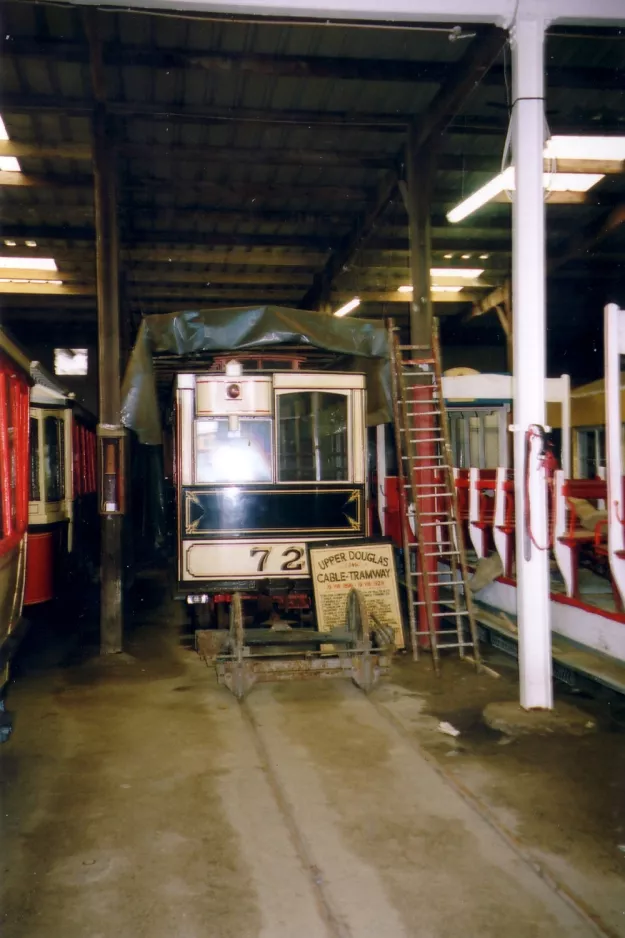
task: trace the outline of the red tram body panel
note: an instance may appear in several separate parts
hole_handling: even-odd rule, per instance
[[[28,441],[29,428],[28,413],[30,377],[28,360],[4,332],[0,329],[0,688],[6,683],[9,653],[9,639],[15,631],[21,616],[24,586],[26,541],[28,518]]]

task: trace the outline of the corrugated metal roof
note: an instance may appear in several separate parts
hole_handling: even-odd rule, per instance
[[[268,272],[293,273],[294,298],[303,296],[302,272],[312,280],[331,250],[345,244],[376,202],[376,192],[388,172],[401,168],[407,121],[421,120],[445,81],[453,81],[480,37],[450,42],[447,33],[413,29],[364,29],[341,25],[289,25],[193,19],[164,15],[107,11],[98,14],[104,54],[107,99],[115,109],[120,220],[129,307],[153,309],[185,291],[184,274],[206,271],[211,283],[219,285],[219,275],[245,274],[245,299],[263,301],[269,294]],[[43,152],[20,156],[22,169],[36,185],[0,187],[4,229],[22,245],[28,230],[62,261],[64,271],[92,281],[94,259],[92,165],[88,156],[49,155],[43,148],[55,145],[90,146],[92,94],[88,47],[80,9],[12,2],[4,4],[3,116],[12,141],[39,146]],[[495,173],[502,154],[510,100],[509,55],[501,54],[490,73],[446,120],[447,130],[440,141],[432,209],[435,259],[443,264],[444,254],[482,256],[488,282],[502,282],[510,263],[510,205],[490,204],[459,226],[450,226],[443,214]],[[625,126],[624,91],[625,42],[618,36],[588,32],[588,37],[550,35],[547,42],[548,89],[547,114],[551,126],[593,132]],[[408,273],[406,215],[399,197],[395,197],[351,259],[343,284],[394,288]],[[589,196],[586,204],[549,206],[547,213],[550,250],[557,253],[571,233],[598,224],[625,196],[623,175],[606,178]],[[621,260],[625,238],[621,228],[586,256],[598,272],[602,254]],[[408,309],[376,300],[362,306],[370,314]],[[23,299],[4,297],[6,309],[24,310]],[[82,295],[66,299],[82,310],[94,301]],[[580,275],[574,260],[559,271],[561,277]],[[424,67],[420,78],[408,77],[412,63]],[[187,286],[194,298],[202,285],[197,279]],[[318,120],[332,114],[333,125]]]

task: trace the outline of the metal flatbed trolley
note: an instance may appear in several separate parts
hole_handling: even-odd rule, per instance
[[[313,543],[360,541],[369,534],[365,378],[363,374],[313,369],[305,350],[249,352],[215,357],[206,367],[176,373],[174,415],[176,496],[178,533],[178,590],[195,613],[197,650],[209,661],[215,661],[218,679],[241,700],[255,682],[348,676],[366,692],[390,666],[394,631],[370,617],[363,594],[354,588],[348,595],[344,625],[325,632],[315,627],[308,550]]]

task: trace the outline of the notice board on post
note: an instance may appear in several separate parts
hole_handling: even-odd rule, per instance
[[[335,628],[344,628],[347,618],[347,601],[350,590],[355,588],[361,591],[365,599],[368,611],[375,616],[380,623],[392,627],[395,634],[395,646],[399,649],[404,648],[404,640],[393,544],[389,539],[360,539],[308,544],[310,574],[313,582],[318,631],[329,631]]]

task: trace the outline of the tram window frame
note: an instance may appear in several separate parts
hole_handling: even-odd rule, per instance
[[[63,501],[66,496],[65,471],[65,441],[64,422],[61,417],[50,414],[43,417],[44,490],[46,503],[57,503]],[[58,459],[53,472],[51,458],[52,434],[48,437],[48,429],[52,421],[55,426],[55,432],[56,448],[58,452]]]
[[[29,449],[29,501],[38,503],[41,499],[40,458],[40,448],[39,429],[40,421],[39,417],[30,415],[29,418],[30,444]]]
[[[275,389],[275,444],[276,482],[280,484],[293,485],[339,485],[353,482],[354,476],[353,433],[354,420],[353,409],[353,389],[311,386],[307,387],[286,389]],[[344,432],[345,442],[344,463],[346,467],[345,477],[328,479],[317,478],[318,474],[324,475],[315,471],[315,478],[290,478],[282,476],[281,461],[281,419],[280,415],[281,399],[285,397],[304,394],[331,395],[335,397],[345,398],[345,406],[346,423]]]

